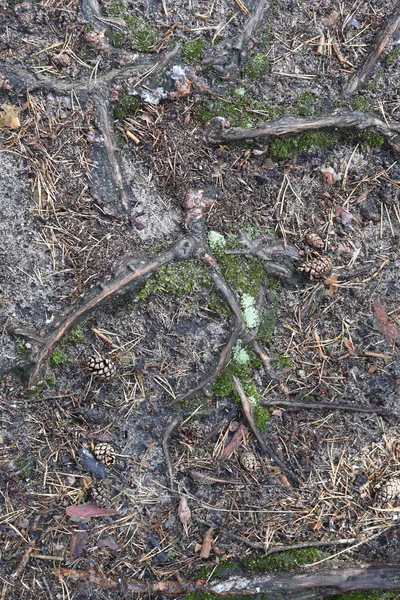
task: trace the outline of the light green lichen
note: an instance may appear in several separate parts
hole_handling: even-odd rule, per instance
[[[248,352],[245,348],[242,348],[241,341],[239,340],[232,352],[233,356],[233,360],[238,364],[244,365],[249,363],[250,361],[250,356]]]
[[[226,240],[224,236],[218,232],[212,230],[208,232],[208,242],[212,251],[216,252],[220,251],[224,249],[226,245]]]
[[[256,306],[256,299],[248,294],[243,293],[240,300],[243,312],[243,316],[247,326],[249,329],[253,329],[258,326],[259,320],[259,315]]]

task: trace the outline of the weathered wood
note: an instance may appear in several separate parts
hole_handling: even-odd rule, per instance
[[[247,140],[256,138],[272,136],[280,137],[290,134],[295,134],[310,130],[325,129],[347,129],[351,128],[360,130],[375,129],[391,142],[400,132],[400,123],[396,121],[385,122],[375,116],[356,111],[341,111],[319,117],[310,118],[292,117],[291,116],[265,122],[260,127],[250,128],[231,127],[229,121],[222,116],[211,119],[205,126],[205,140],[211,144],[233,141]]]
[[[343,94],[345,98],[348,98],[363,87],[368,80],[372,75],[379,60],[386,47],[393,37],[396,31],[400,26],[400,6],[398,1],[393,8],[392,13],[385,22],[383,27],[376,38],[371,51],[367,56],[361,67],[350,79],[344,89]]]
[[[133,580],[121,582],[129,597],[142,592],[152,598],[159,594],[177,596],[193,591],[211,593],[218,597],[227,597],[237,594],[252,596],[266,594],[269,600],[318,600],[350,591],[359,590],[400,590],[400,565],[375,567],[365,566],[350,569],[338,570],[333,569],[310,572],[281,573],[277,572],[257,577],[232,577],[224,581],[215,582],[175,580],[148,582]],[[109,577],[89,571],[62,568],[55,571],[56,576],[83,581],[87,581],[103,589],[116,589],[120,587],[117,581]]]

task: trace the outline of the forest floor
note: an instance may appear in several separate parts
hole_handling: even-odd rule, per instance
[[[395,31],[370,78],[360,90],[344,98],[343,90],[366,58],[392,9],[387,2],[264,2],[262,17],[244,47],[238,41],[260,2],[233,0],[184,0],[28,1],[0,0],[0,259],[0,598],[125,598],[124,580],[158,581],[226,577],[235,573],[317,565],[394,564],[400,560],[400,535],[397,524],[400,502],[400,354],[400,167],[397,149],[377,129],[320,128],[285,137],[260,137],[247,141],[211,143],[203,126],[213,117],[226,117],[231,125],[246,129],[287,116],[312,119],[338,111],[360,111],[390,123],[400,119],[399,30]],[[205,257],[167,263],[89,311],[73,323],[48,354],[40,378],[28,380],[38,341],[15,332],[52,332],[66,312],[111,275],[125,273],[126,256],[141,265],[165,252],[192,227],[185,198],[203,188],[214,197],[204,216],[207,246],[237,301],[224,304]],[[252,247],[294,248],[275,252],[277,265],[261,256],[239,254],[244,239]],[[100,378],[89,366],[90,357],[111,362],[110,378]],[[239,381],[252,408],[254,426],[250,425],[233,379]],[[235,302],[243,317],[243,331],[231,338]],[[215,368],[228,340],[235,341],[220,369]],[[110,456],[107,468],[92,456],[101,458],[101,445]],[[255,431],[273,450],[280,466],[257,438]],[[178,416],[169,436],[166,427]]]

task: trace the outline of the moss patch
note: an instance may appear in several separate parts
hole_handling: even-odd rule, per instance
[[[302,134],[286,138],[287,139],[276,139],[271,142],[269,149],[271,155],[278,159],[288,159],[292,158],[298,154],[305,152],[311,149],[322,148],[331,148],[335,146],[340,138],[340,134],[332,131],[319,130],[317,131],[309,131]]]
[[[124,0],[108,0],[107,9],[109,16],[116,17],[125,21],[127,26],[123,31],[119,32],[110,29],[107,34],[115,47],[124,47],[136,49],[140,52],[148,52],[158,40],[159,36],[155,29],[141,18],[128,13]]]
[[[320,557],[320,552],[315,548],[305,548],[303,549],[294,550],[273,554],[265,557],[245,557],[243,560],[243,565],[249,572],[260,574],[271,570],[290,569],[294,569],[301,565],[312,563]]]
[[[247,63],[244,68],[244,74],[251,80],[255,80],[261,77],[269,71],[269,59],[267,53],[261,53],[259,52],[254,54]]]
[[[146,299],[150,294],[157,293],[167,293],[179,296],[199,291],[204,286],[211,286],[212,281],[209,274],[199,261],[192,260],[179,263],[170,263],[161,267],[154,276],[151,277],[137,295],[140,300]]]
[[[185,42],[183,45],[183,54],[186,61],[190,64],[198,62],[201,58],[203,53],[203,40],[200,38],[192,41]]]
[[[115,119],[121,120],[130,115],[135,116],[140,106],[140,101],[136,97],[125,92],[121,92],[119,96],[118,101],[114,108],[114,115]]]
[[[77,326],[73,329],[72,329],[67,338],[67,342],[71,344],[85,343],[85,339],[83,331],[81,327]]]
[[[57,366],[67,362],[71,362],[71,359],[65,355],[65,354],[60,348],[56,348],[58,349],[55,349],[50,358],[50,362],[51,366]]]
[[[356,96],[351,102],[351,108],[354,110],[358,110],[364,112],[370,112],[371,108],[370,104],[367,99],[363,96]]]
[[[382,135],[375,131],[371,130],[367,130],[359,133],[359,137],[360,141],[364,144],[369,146],[371,148],[379,148],[385,143],[385,139]]]

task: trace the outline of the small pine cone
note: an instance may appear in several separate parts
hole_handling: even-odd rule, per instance
[[[197,444],[204,436],[204,429],[200,422],[192,420],[185,423],[180,427],[179,434],[179,438],[180,442],[188,444],[190,446]]]
[[[109,508],[111,505],[112,494],[111,489],[109,484],[106,480],[102,479],[103,480],[95,481],[90,489],[90,493],[92,501],[100,508]]]
[[[245,451],[241,453],[239,457],[239,461],[241,465],[246,471],[250,472],[254,472],[258,469],[259,465],[258,461],[254,453],[250,451]]]
[[[304,241],[311,247],[319,250],[323,249],[324,245],[324,243],[320,236],[317,233],[310,231],[306,233],[304,237]]]
[[[88,358],[87,365],[89,371],[101,378],[109,379],[113,377],[116,373],[116,369],[115,365],[109,358],[105,358],[98,356],[93,355]]]
[[[400,503],[400,478],[393,478],[383,483],[377,491],[376,500],[375,499],[376,504],[391,504],[391,505]]]
[[[94,455],[97,460],[108,466],[115,464],[115,450],[112,445],[107,442],[101,442],[96,445],[94,449]]]
[[[316,278],[322,278],[328,275],[332,271],[333,265],[332,260],[327,256],[320,256],[307,263],[304,263],[298,270],[308,273],[311,279]]]

